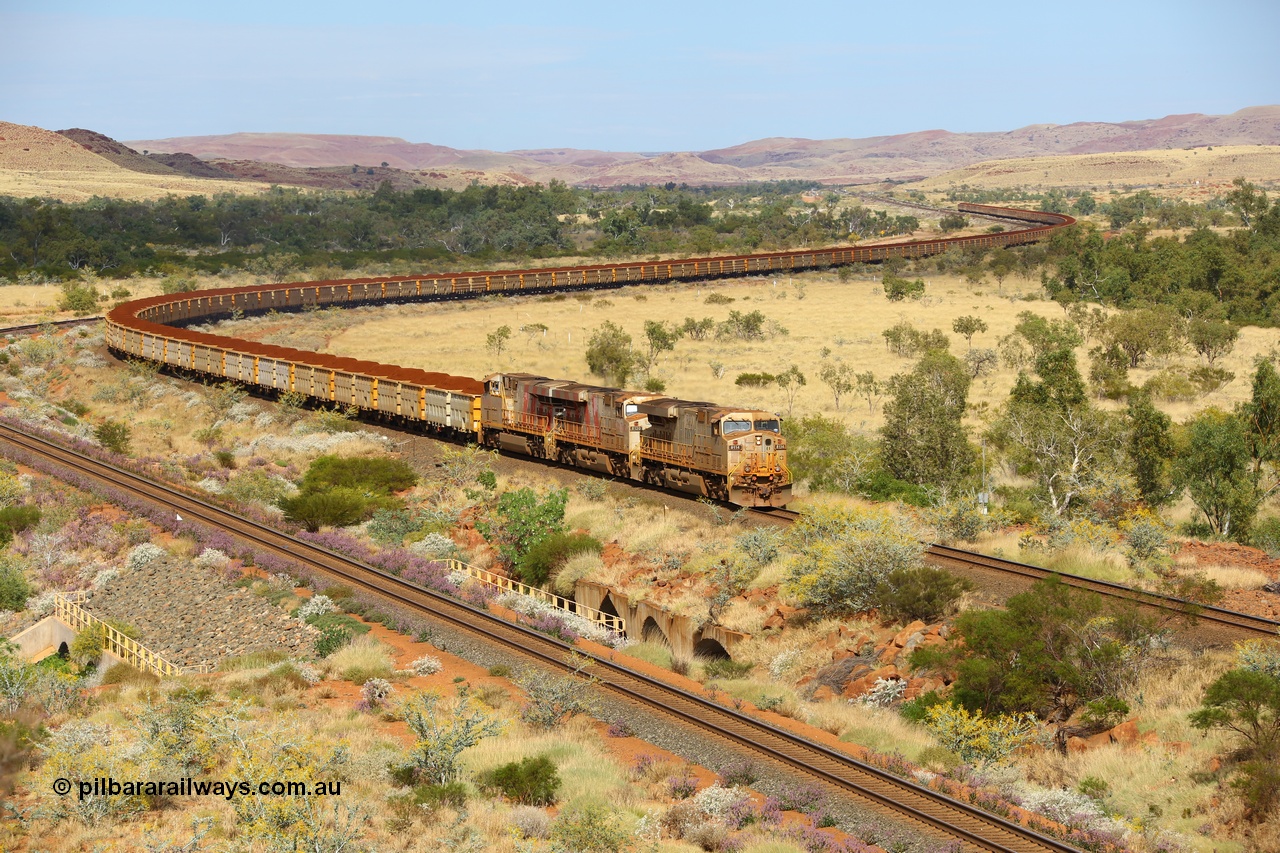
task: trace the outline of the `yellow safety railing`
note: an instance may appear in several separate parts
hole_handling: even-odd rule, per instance
[[[575,614],[618,634],[626,634],[626,623],[622,617],[603,612],[574,601],[522,583],[501,575],[475,567],[455,559],[450,559],[448,563],[451,571],[458,571],[491,588],[523,595],[550,604],[559,609]]]
[[[100,627],[103,633],[103,651],[112,654],[124,662],[137,669],[165,677],[210,671],[210,665],[180,666],[170,662],[113,627],[84,610],[73,598],[83,602],[87,596],[82,590],[77,593],[57,593],[54,598],[55,616],[78,633],[84,630]]]
[[[639,453],[642,457],[674,463],[679,465],[690,466],[694,463],[693,454],[687,451],[672,441],[646,437],[642,437]]]

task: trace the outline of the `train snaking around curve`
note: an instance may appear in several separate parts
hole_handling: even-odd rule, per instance
[[[737,256],[540,269],[285,283],[174,294],[135,300],[116,307],[106,316],[106,343],[116,354],[153,361],[184,373],[247,384],[274,393],[296,392],[314,400],[355,408],[400,426],[475,441],[483,445],[750,507],[785,507],[793,486],[777,414],[512,372],[491,375],[484,380],[339,357],[194,331],[185,326],[256,313],[467,298],[493,293],[528,294],[805,270],[932,255],[960,246],[991,248],[1035,242],[1075,221],[1069,216],[961,203],[960,211],[1015,221],[1030,227],[966,237]]]

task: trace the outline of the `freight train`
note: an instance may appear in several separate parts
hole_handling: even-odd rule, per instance
[[[1069,216],[961,203],[960,211],[1007,219],[1033,227],[959,238],[735,256],[538,269],[286,283],[172,294],[130,301],[114,308],[106,317],[106,343],[118,355],[153,361],[185,374],[241,383],[274,393],[296,392],[316,401],[354,408],[388,422],[746,506],[785,506],[791,494],[791,478],[777,414],[517,373],[496,374],[481,380],[274,346],[191,330],[188,325],[271,311],[304,312],[323,308],[468,298],[493,293],[539,293],[817,269],[848,264],[927,256],[966,246],[993,248],[1035,242],[1075,221]]]

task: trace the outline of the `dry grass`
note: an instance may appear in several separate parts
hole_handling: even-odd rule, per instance
[[[504,737],[487,739],[463,753],[462,761],[468,775],[533,756],[545,755],[555,763],[562,781],[559,798],[566,803],[588,795],[593,795],[616,801],[631,799],[624,770],[602,747],[592,721],[584,717],[575,717],[553,731],[539,732],[515,723]]]
[[[1280,146],[1241,145],[1191,149],[1137,151],[1114,153],[1051,156],[985,161],[906,185],[908,189],[936,191],[963,184],[984,188],[1023,186],[1039,188],[1058,187],[1107,187],[1114,184],[1145,185],[1166,188],[1190,188],[1206,196],[1222,193],[1238,175],[1255,182],[1269,183],[1280,179]]]
[[[365,679],[372,677],[389,678],[394,671],[394,661],[388,646],[367,634],[356,639],[325,659],[324,668],[327,678],[331,673],[348,680]]]
[[[1197,829],[1223,819],[1226,809],[1235,808],[1229,796],[1224,798],[1216,784],[1196,782],[1193,775],[1206,770],[1211,759],[1229,750],[1231,739],[1220,732],[1203,733],[1189,727],[1188,714],[1197,708],[1207,686],[1232,664],[1228,654],[1216,651],[1202,655],[1175,649],[1168,660],[1147,665],[1136,686],[1124,697],[1131,705],[1131,717],[1138,720],[1141,733],[1155,732],[1162,745],[1130,747],[1114,744],[1064,756],[1050,750],[1018,757],[1015,763],[1028,780],[1045,787],[1075,787],[1084,779],[1092,776],[1108,784],[1105,807],[1133,819],[1140,819],[1184,834],[1195,849],[1203,851],[1237,849],[1229,842],[1223,842],[1221,826],[1214,830],[1220,837],[1206,838]],[[1165,744],[1185,744],[1182,752]]]
[[[1017,560],[1045,567],[1051,570],[1115,583],[1132,583],[1138,580],[1138,576],[1127,564],[1123,556],[1116,551],[1102,551],[1083,545],[1071,545],[1057,552],[1049,553],[1033,550],[1018,552]]]
[[[725,319],[730,310],[759,311],[791,330],[788,337],[760,342],[680,341],[674,352],[664,354],[654,369],[672,395],[787,412],[786,398],[777,388],[740,388],[733,381],[742,372],[777,372],[794,362],[809,379],[796,398],[793,415],[820,413],[838,418],[857,430],[871,432],[883,424],[882,406],[846,398],[837,411],[830,391],[819,381],[823,347],[831,349],[828,359],[840,359],[883,380],[910,367],[911,361],[888,352],[881,332],[903,319],[923,330],[939,328],[952,337],[952,352],[964,354],[966,341],[951,332],[952,321],[965,314],[981,317],[990,330],[975,337],[974,347],[994,348],[998,338],[1011,332],[1021,311],[1057,319],[1063,315],[1056,304],[1039,299],[1040,284],[1014,278],[973,287],[959,277],[924,274],[928,296],[916,302],[889,303],[880,293],[878,276],[866,276],[842,283],[831,273],[808,273],[801,276],[627,289],[579,299],[519,297],[366,311],[357,315],[365,321],[329,332],[325,351],[350,357],[479,377],[498,370],[517,370],[592,382],[583,353],[592,332],[608,319],[622,326],[639,346],[645,320],[682,321],[685,317]],[[1248,397],[1252,359],[1280,343],[1276,329],[1244,328],[1235,351],[1221,363],[1237,377],[1218,391],[1193,401],[1160,404],[1177,421],[1210,404],[1227,408]],[[1017,373],[1003,365],[994,373],[975,380],[969,397],[974,411],[994,409],[1006,399]],[[510,348],[497,359],[485,348],[485,335],[504,324],[516,331]],[[1130,380],[1139,385],[1165,367],[1194,362],[1187,354],[1132,371]],[[443,356],[436,337],[420,333],[435,324],[451,329],[448,357]],[[519,332],[521,325],[544,323],[551,331],[530,337]],[[734,298],[732,305],[706,305],[705,298],[713,291]],[[233,328],[252,334],[262,321],[245,321]],[[715,378],[709,365],[714,361],[726,365],[723,378]],[[296,336],[316,321],[308,317],[293,328]],[[1076,353],[1087,370],[1087,344]],[[979,417],[971,416],[972,425],[981,427]]]
[[[896,710],[840,701],[833,701],[812,706],[809,722],[828,730],[838,726],[841,741],[857,744],[883,754],[900,753],[908,760],[918,764],[920,754],[929,748],[938,746],[937,742],[927,730],[904,720]]]
[[[1208,578],[1216,582],[1224,589],[1240,589],[1245,590],[1260,589],[1272,580],[1268,575],[1258,570],[1240,566],[1208,565],[1200,565],[1191,574],[1202,573]]]

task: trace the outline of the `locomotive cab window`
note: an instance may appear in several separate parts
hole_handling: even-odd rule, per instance
[[[723,421],[723,431],[725,435],[741,432],[750,432],[752,424],[750,420],[745,420],[727,419]]]
[[[776,419],[770,419],[768,420],[756,420],[753,428],[757,431],[780,433],[780,422]]]

